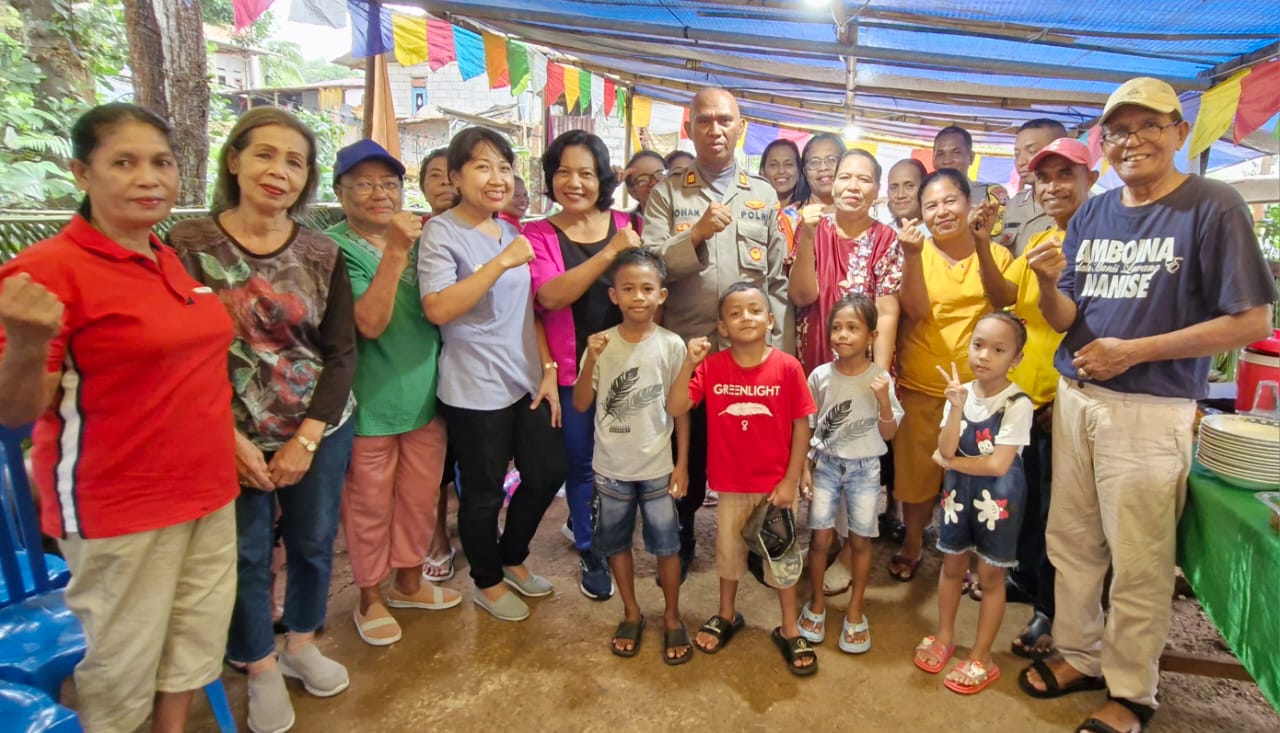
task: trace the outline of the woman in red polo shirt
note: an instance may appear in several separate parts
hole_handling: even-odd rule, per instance
[[[218,677],[235,594],[236,534],[233,504],[237,489],[226,353],[232,338],[232,324],[216,296],[191,278],[175,255],[156,238],[151,228],[168,216],[180,182],[166,122],[131,104],[108,104],[90,110],[72,127],[73,173],[85,197],[78,213],[58,235],[29,247],[0,269],[0,421],[12,428],[35,420],[33,458],[43,532],[58,538],[72,573],[65,600],[83,626],[90,645],[75,674],[79,717],[86,730],[134,730],[154,713],[153,730],[182,730],[193,693]]]

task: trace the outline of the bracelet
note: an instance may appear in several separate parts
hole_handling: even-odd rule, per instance
[[[546,362],[542,364],[543,370],[558,369],[558,363],[554,361],[549,361],[551,362]]]
[[[891,415],[888,419],[878,417],[879,422],[896,422],[896,418],[895,417]]]

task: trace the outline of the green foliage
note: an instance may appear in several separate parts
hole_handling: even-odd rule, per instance
[[[287,87],[296,86],[306,83],[301,70],[305,63],[301,47],[292,41],[272,40],[265,43],[265,49],[275,54],[261,57],[264,79],[266,87]]]
[[[1271,204],[1267,209],[1261,221],[1257,222],[1257,233],[1265,258],[1272,262],[1280,262],[1280,204]]]
[[[275,16],[273,11],[267,10],[248,27],[239,33],[233,33],[233,41],[243,46],[261,47],[273,34],[275,26]],[[202,16],[206,23],[234,30],[234,10],[231,0],[202,0],[201,4]]]

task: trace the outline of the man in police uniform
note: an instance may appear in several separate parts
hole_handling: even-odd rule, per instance
[[[1049,118],[1039,118],[1030,120],[1019,127],[1015,139],[1014,158],[1019,178],[1020,191],[1010,198],[1003,217],[1004,227],[998,242],[1011,250],[1015,257],[1022,254],[1033,236],[1054,227],[1054,220],[1043,212],[1033,195],[1033,174],[1029,167],[1031,159],[1043,148],[1054,140],[1068,136],[1067,131],[1062,123]]]
[[[708,336],[715,351],[728,347],[728,341],[720,338],[716,328],[719,295],[730,285],[741,280],[757,284],[765,291],[776,322],[769,343],[794,354],[794,323],[782,268],[787,245],[777,223],[776,194],[770,183],[737,167],[734,152],[745,127],[735,99],[723,88],[706,88],[693,98],[686,130],[694,145],[697,160],[683,175],[670,177],[653,190],[644,214],[643,245],[663,255],[668,269],[668,294],[662,324],[685,339]],[[680,503],[682,571],[687,569],[694,552],[693,518],[705,499],[706,421],[704,407],[693,410],[689,455],[689,488]]]

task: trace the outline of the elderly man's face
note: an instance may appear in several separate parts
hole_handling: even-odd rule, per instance
[[[1174,124],[1174,116],[1134,105],[1125,105],[1113,112],[1103,127],[1104,152],[1110,164],[1127,186],[1142,186],[1156,181],[1174,170],[1174,155],[1186,141],[1190,127],[1185,120]],[[1123,138],[1123,142],[1112,142]]]
[[[394,214],[401,210],[403,198],[403,179],[384,162],[379,160],[367,160],[357,165],[342,176],[335,187],[341,205],[350,223],[361,229],[380,229],[388,226]]]
[[[743,131],[743,123],[735,100],[730,94],[722,90],[708,90],[695,97],[690,112],[690,118],[686,130],[694,144],[699,163],[713,170],[723,170],[733,163],[737,142]]]

